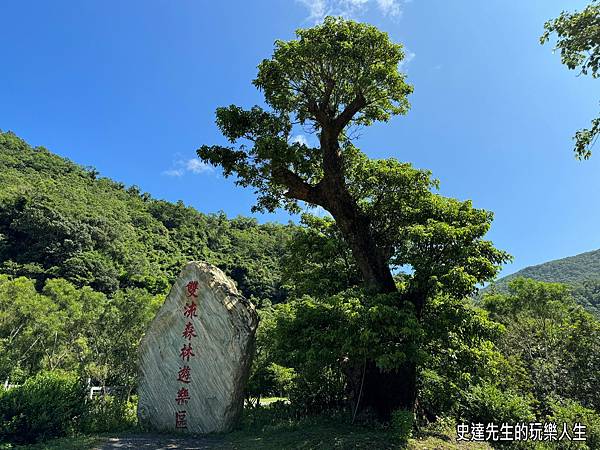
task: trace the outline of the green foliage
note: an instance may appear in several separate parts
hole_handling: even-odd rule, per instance
[[[321,219],[306,215],[302,217],[305,227],[298,229],[290,244],[293,254],[284,260],[284,272],[296,295],[306,292],[311,295],[275,308],[275,316],[270,316],[270,335],[275,361],[295,368],[299,381],[309,371],[316,376],[337,371],[346,376],[346,383],[361,368],[365,358],[375,358],[380,367],[388,369],[397,367],[407,359],[419,360],[419,410],[429,418],[456,411],[463,393],[474,384],[495,379],[499,374],[513,369],[494,344],[505,327],[490,320],[486,311],[473,306],[471,302],[448,295],[438,295],[427,301],[421,321],[417,322],[407,303],[400,300],[401,296],[375,296],[356,290],[339,291],[358,283],[353,276],[356,272],[354,264],[344,264],[347,246],[336,231],[335,225],[331,219]],[[399,286],[404,290],[411,276],[404,276]],[[325,286],[322,280],[334,280]]]
[[[356,123],[369,124],[375,121],[387,121],[391,116],[405,113],[409,106],[406,96],[412,92],[412,87],[406,84],[403,75],[398,73],[397,66],[404,57],[401,45],[390,42],[388,36],[373,26],[333,17],[327,17],[322,24],[309,29],[296,30],[297,40],[287,41],[276,41],[272,59],[264,60],[259,64],[259,72],[254,84],[265,93],[266,102],[276,111],[295,114],[301,123],[315,119],[311,102],[326,97],[329,101],[326,108],[340,113],[354,101],[357,93],[363,93],[369,106],[355,119]]]
[[[483,304],[490,312],[492,317],[506,326],[506,332],[498,343],[501,350],[507,357],[522,367],[526,374],[525,385],[518,383],[522,391],[531,392],[541,406],[542,412],[547,410],[550,401],[555,397],[570,398],[577,400],[587,407],[600,408],[600,402],[597,387],[600,380],[600,373],[597,368],[600,348],[600,323],[591,315],[575,304],[566,286],[554,283],[545,283],[527,279],[519,278],[509,283],[509,294],[493,293],[484,295]]]
[[[222,167],[225,177],[236,173],[239,186],[254,186],[258,199],[255,209],[272,211],[278,207],[284,207],[295,212],[299,211],[297,199],[286,193],[289,183],[318,183],[323,175],[321,150],[295,142],[290,143],[292,123],[297,122],[319,128],[323,125],[325,115],[339,118],[335,125],[338,132],[350,125],[367,125],[375,121],[387,121],[391,116],[406,113],[409,105],[406,97],[413,89],[404,81],[405,75],[398,72],[398,64],[404,57],[401,46],[390,41],[387,35],[373,26],[339,18],[327,17],[322,25],[296,31],[297,40],[276,42],[272,58],[261,61],[254,85],[264,92],[266,103],[273,109],[270,113],[257,106],[247,110],[234,105],[218,109],[216,122],[225,137],[232,143],[242,140],[250,142],[252,146],[241,145],[236,149],[220,146],[202,146],[197,153],[205,161]],[[349,111],[355,109],[360,102],[358,114],[347,117]]]
[[[103,395],[88,400],[86,404],[86,409],[81,421],[80,431],[92,434],[107,432],[119,432],[134,428],[137,423],[137,417],[136,413],[137,407],[137,399],[129,400],[108,395]]]
[[[485,383],[483,384],[474,386],[467,392],[462,400],[462,404],[460,413],[465,420],[475,423],[500,423],[505,422],[509,423],[526,422],[534,421],[535,416],[531,400],[516,393],[508,391],[503,391],[493,384]]]
[[[272,308],[268,307],[258,311],[260,319],[256,337],[256,348],[250,376],[246,388],[246,396],[249,401],[253,397],[257,406],[259,405],[260,397],[275,396],[281,397],[290,395],[296,376],[294,369],[282,366],[274,362],[273,349],[275,345],[273,341],[273,329],[275,325]]]
[[[290,400],[300,408],[308,412],[348,405],[349,384],[355,377],[358,368],[362,368],[366,360],[374,361],[382,370],[393,370],[407,361],[417,360],[420,356],[418,348],[421,330],[410,304],[398,301],[398,295],[365,295],[361,290],[350,290],[327,298],[317,299],[306,296],[274,307],[273,326],[269,335],[272,340],[272,360],[285,367],[294,368],[295,376],[289,391]]]
[[[21,277],[11,280],[7,275],[0,275],[0,373],[3,379],[10,377],[15,381],[22,382],[27,375],[35,373],[41,370],[43,366],[43,360],[51,346],[53,330],[59,325],[58,320],[55,315],[56,307],[50,299],[37,293],[34,281]]]
[[[566,423],[571,436],[573,435],[572,428],[575,423],[583,424],[586,428],[585,432],[586,438],[586,442],[573,442],[565,441],[561,443],[561,448],[568,449],[595,449],[600,448],[600,414],[596,411],[584,407],[572,400],[554,401],[551,406],[551,413],[547,420],[557,423],[558,428],[562,430],[562,424]]]
[[[389,370],[397,367],[408,359],[415,360],[418,356],[418,341],[421,336],[421,330],[410,304],[398,301],[398,294],[366,295],[361,290],[351,290],[317,301],[307,296],[277,307],[277,326],[274,331],[278,336],[279,354],[289,362],[291,367],[304,364],[321,366],[338,364],[345,359],[361,361],[366,358],[374,360],[382,368]]]
[[[575,301],[585,309],[600,319],[600,278],[593,280],[587,280],[580,283],[572,284],[571,289],[571,293]]]
[[[504,327],[489,319],[487,312],[474,306],[468,299],[459,300],[448,296],[437,296],[427,306],[424,313],[425,335],[423,347],[424,358],[421,364],[419,382],[419,408],[426,417],[433,418],[455,413],[459,407],[465,393],[475,385],[496,380],[501,374],[507,374],[508,364],[494,343],[503,333]]]
[[[544,26],[545,30],[540,39],[542,44],[546,43],[553,34],[557,35],[556,49],[560,50],[561,60],[570,70],[579,69],[581,74],[590,74],[594,78],[600,77],[600,5],[597,0],[592,0],[590,4],[581,11],[571,13],[563,11],[558,18],[546,22]],[[578,159],[588,159],[592,154],[591,149],[600,133],[600,117],[593,119],[591,127],[577,131],[574,137],[575,143],[575,154]]]
[[[130,289],[120,290],[111,298],[88,287],[78,288],[63,279],[48,279],[40,293],[36,292],[33,281],[22,277],[12,279],[5,275],[0,275],[0,347],[3,351],[0,357],[0,378],[19,382],[41,370],[63,369],[88,377],[103,385],[107,383],[134,386],[136,377],[137,348],[143,332],[163,300],[163,296],[153,296],[143,289]]]
[[[263,91],[269,111],[257,106],[247,110],[235,105],[216,109],[216,124],[233,147],[203,145],[196,153],[207,163],[221,167],[225,176],[236,175],[238,185],[254,188],[258,198],[254,209],[272,211],[280,206],[298,213],[300,201],[322,207],[332,215],[333,220],[304,217],[305,229],[296,233],[284,263],[284,274],[295,299],[277,310],[274,360],[297,371],[296,386],[304,379],[311,388],[319,376],[337,380],[343,374],[355,400],[360,398],[356,372],[360,366],[367,373],[367,390],[378,415],[386,420],[395,407],[411,408],[415,392],[415,368],[423,335],[422,314],[425,303],[439,293],[461,298],[474,292],[476,284],[492,279],[509,255],[494,248],[491,242],[483,239],[490,226],[493,214],[473,208],[472,203],[446,198],[431,191],[438,185],[429,172],[395,160],[371,160],[351,143],[350,128],[389,120],[392,116],[408,112],[408,95],[413,91],[397,67],[403,56],[401,46],[390,41],[388,36],[372,26],[329,16],[320,26],[296,31],[296,40],[276,42],[272,58],[261,61],[254,85]],[[319,149],[291,140],[295,124],[309,126],[319,139]],[[406,392],[382,393],[380,380],[385,378],[402,385]],[[396,286],[391,268],[412,267],[401,286]]]
[[[521,277],[534,279],[538,281],[562,283],[571,285],[581,283],[590,280],[600,279],[600,250],[596,250],[556,260],[550,261],[537,265],[527,267],[513,274],[498,280],[494,285],[499,290],[505,291],[509,281],[515,278]]]
[[[13,134],[0,133],[0,379],[18,383],[42,370],[64,369],[93,379],[94,383],[136,387],[137,344],[181,268],[187,261],[201,259],[219,266],[234,279],[243,293],[258,303],[278,303],[288,296],[282,285],[280,262],[287,241],[295,227],[272,224],[259,225],[256,220],[247,218],[228,220],[224,214],[204,215],[180,202],[175,204],[151,198],[134,187],[128,189],[106,178],[99,178],[97,172],[80,167],[41,148],[32,148]]]
[[[578,304],[582,305],[588,311],[600,317],[600,250],[596,250],[577,255],[548,262],[528,267],[508,276],[498,280],[489,288],[484,289],[483,293],[493,290],[505,293],[508,289],[508,285],[510,281],[520,277],[529,278],[539,281],[565,284],[569,286],[572,295]]]
[[[407,442],[410,437],[412,436],[412,432],[414,423],[414,414],[412,411],[402,410],[397,410],[392,413],[390,425],[391,431],[394,436],[401,442]]]
[[[336,372],[346,387],[363,365],[365,359],[374,359],[379,367],[388,370],[399,367],[406,360],[419,361],[420,412],[430,417],[455,411],[464,392],[474,384],[497,377],[500,371],[510,369],[510,365],[495,346],[494,342],[501,335],[503,327],[489,319],[486,312],[467,301],[446,294],[434,295],[436,291],[453,291],[449,279],[445,286],[440,281],[430,287],[432,298],[427,300],[420,322],[409,304],[401,299],[411,282],[411,275],[398,276],[400,291],[399,295],[375,296],[350,288],[359,284],[356,267],[332,219],[303,215],[303,227],[296,231],[290,245],[290,255],[284,259],[284,274],[292,292],[297,296],[306,293],[310,295],[275,308],[275,321],[271,320],[271,348],[277,349],[272,357],[281,364],[295,368],[298,384],[308,372],[318,379]],[[451,223],[449,233],[460,233],[458,219],[450,219],[455,212],[449,211],[444,219]],[[424,262],[420,273],[426,270],[431,274],[436,265]],[[431,246],[441,250],[438,261],[443,261],[443,246]],[[305,388],[301,398],[313,398]],[[404,194],[408,199],[413,192],[407,188]],[[462,219],[468,221],[468,208]],[[445,264],[452,263],[449,255]],[[416,216],[419,210],[415,207],[413,211]],[[333,387],[337,384],[325,383]]]
[[[255,220],[243,218],[228,220],[224,214],[204,215],[180,202],[175,204],[155,199],[133,187],[129,189],[106,178],[98,178],[97,173],[74,164],[40,147],[32,148],[13,134],[0,132],[0,256],[0,272],[16,276],[22,275],[37,281],[40,289],[47,278],[64,278],[80,287],[87,286],[111,296],[119,289],[142,288],[153,294],[165,294],[184,264],[190,260],[202,259],[217,265],[232,277],[246,296],[278,302],[285,298],[285,292],[281,289],[279,258],[292,228],[273,224],[259,225]]]
[[[300,297],[304,295],[321,298],[336,294],[361,283],[361,276],[348,246],[344,241],[334,220],[326,217],[320,218],[307,214],[303,214],[301,222],[304,226],[295,229],[282,262],[283,276],[287,288],[291,297]]]
[[[83,385],[75,376],[59,372],[43,372],[28,380],[22,385],[4,392],[0,396],[0,437],[5,440],[29,442],[47,438],[65,435],[75,429],[84,411],[84,403],[85,393]]]
[[[583,74],[591,73],[594,78],[600,76],[600,32],[598,28],[600,21],[600,6],[596,0],[592,0],[590,4],[580,12],[571,13],[563,11],[558,18],[546,22],[544,26],[545,31],[540,39],[542,43],[546,43],[554,32],[559,37],[555,47],[560,50],[561,62],[571,69],[580,69]]]
[[[442,196],[430,191],[438,186],[437,180],[432,179],[430,172],[413,168],[410,164],[398,162],[394,159],[371,160],[350,145],[346,145],[352,149],[348,164],[348,177],[351,182],[350,189],[357,199],[363,213],[370,218],[378,245],[389,253],[389,264],[393,267],[411,266],[413,273],[409,280],[413,290],[424,292],[431,298],[438,292],[448,293],[460,298],[473,292],[476,284],[492,279],[497,273],[501,264],[511,259],[506,252],[495,249],[491,242],[483,239],[490,227],[493,216],[492,212],[473,208],[471,201],[460,201]]]

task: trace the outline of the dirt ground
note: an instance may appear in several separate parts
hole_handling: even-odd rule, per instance
[[[144,434],[142,435],[132,435],[120,437],[108,438],[102,443],[95,446],[93,450],[141,449],[152,450],[198,450],[224,448],[222,440],[218,438],[204,437],[200,437],[196,438],[192,437],[176,437],[161,435],[160,434],[154,435]]]

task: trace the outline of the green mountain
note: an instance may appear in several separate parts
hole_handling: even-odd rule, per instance
[[[555,282],[569,285],[576,300],[584,307],[600,316],[600,249],[524,268],[515,273],[499,279],[486,289],[496,289],[502,291],[506,290],[510,281],[518,277],[523,277],[546,282]]]
[[[41,147],[33,148],[11,132],[0,133],[0,273],[35,279],[40,290],[48,279],[63,278],[80,287],[88,286],[111,297],[119,290],[130,288],[143,289],[153,295],[166,292],[186,261],[198,259],[208,261],[220,267],[233,278],[246,296],[273,302],[281,301],[286,295],[281,282],[280,259],[294,225],[259,224],[253,219],[240,217],[229,220],[224,214],[203,214],[181,202],[173,203],[155,199],[135,186],[129,187],[99,175],[95,169],[80,166]]]

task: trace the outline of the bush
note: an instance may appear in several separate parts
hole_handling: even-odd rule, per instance
[[[43,439],[65,435],[75,429],[84,410],[85,389],[82,383],[73,375],[60,372],[43,372],[28,380],[22,385],[4,392],[0,397],[0,439],[18,442],[32,442]]]
[[[88,433],[115,432],[124,431],[135,427],[137,423],[137,397],[130,400],[122,399],[108,395],[104,395],[89,400],[86,405],[86,410],[81,425],[81,431]]]
[[[481,384],[473,387],[465,393],[463,400],[462,415],[468,421],[479,423],[500,423],[505,422],[512,423],[533,421],[536,415],[533,413],[530,400],[515,393],[500,390],[498,387],[490,384]]]
[[[579,423],[586,426],[586,442],[571,442],[565,440],[561,441],[561,448],[565,449],[600,449],[600,415],[593,410],[584,407],[573,400],[553,401],[551,405],[552,412],[547,421],[556,422],[559,433],[562,431],[563,423],[566,423],[569,430],[569,434],[573,437],[572,428],[575,423]]]
[[[392,414],[390,425],[391,430],[395,437],[398,438],[401,443],[405,443],[412,435],[412,431],[414,423],[414,416],[413,412],[406,410],[395,410]]]
[[[308,415],[321,414],[327,411],[342,409],[347,405],[347,400],[345,390],[345,381],[340,371],[335,368],[325,368],[320,371],[305,369],[300,375],[296,376],[288,391],[290,403],[300,412]]]

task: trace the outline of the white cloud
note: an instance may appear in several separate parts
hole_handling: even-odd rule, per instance
[[[187,173],[198,174],[209,173],[214,172],[214,168],[208,164],[196,158],[193,158],[188,160],[181,159],[177,159],[173,164],[172,168],[169,169],[162,172],[165,175],[175,177],[180,177]]]
[[[306,146],[308,146],[308,142],[305,136],[301,134],[295,136],[291,139],[291,143],[298,143],[303,144]]]
[[[404,47],[404,51],[405,55],[403,60],[401,61],[399,65],[401,70],[405,70],[407,65],[416,57],[416,54],[408,49],[408,48]]]
[[[198,159],[194,158],[187,161],[185,165],[186,169],[191,172],[195,174],[199,174],[207,172],[214,172],[214,167]]]
[[[327,15],[336,16],[341,16],[353,18],[365,12],[371,4],[375,4],[381,13],[385,16],[399,16],[401,13],[401,0],[296,0],[304,5],[309,11],[308,21],[321,22]]]
[[[184,174],[184,170],[180,169],[170,169],[163,172],[164,175],[172,176],[176,177],[180,177]]]
[[[312,214],[318,217],[327,217],[331,218],[332,217],[330,213],[322,207],[320,206],[315,206],[317,207],[313,209]]]
[[[401,14],[400,3],[396,0],[377,0],[378,6],[383,14],[387,16],[397,16]]]
[[[309,15],[308,20],[315,21],[319,21],[327,15],[326,2],[325,0],[297,0],[305,6],[306,6],[309,11]]]

